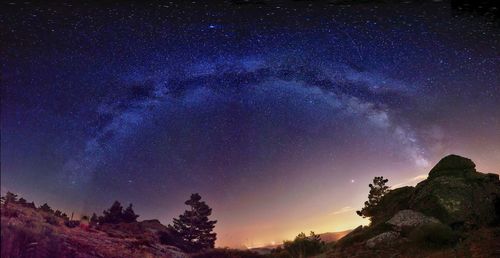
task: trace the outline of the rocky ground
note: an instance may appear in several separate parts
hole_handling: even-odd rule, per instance
[[[95,257],[160,257],[183,258],[188,256],[175,247],[162,245],[157,241],[155,232],[158,228],[158,224],[153,221],[139,222],[127,225],[100,228],[99,230],[83,226],[71,228],[64,225],[64,220],[51,214],[14,204],[9,204],[1,209],[1,257],[49,257],[53,258],[64,257],[86,258]]]

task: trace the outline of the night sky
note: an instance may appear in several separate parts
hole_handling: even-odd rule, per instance
[[[115,200],[133,204],[141,219],[159,218],[166,225],[186,208],[183,203],[192,192],[198,192],[213,209],[219,246],[259,246],[288,239],[302,231],[330,232],[352,228],[367,222],[354,214],[367,198],[369,180],[380,175],[389,178],[389,186],[413,185],[424,178],[433,164],[446,154],[454,153],[474,159],[480,171],[500,173],[500,35],[498,25],[484,17],[454,16],[448,3],[402,4],[366,4],[344,6],[302,2],[287,4],[282,1],[259,5],[223,2],[211,5],[196,1],[180,4],[161,0],[152,4],[77,4],[59,2],[45,5],[17,2],[0,4],[1,76],[1,193],[11,190],[38,204],[48,202],[52,207],[79,214],[99,213]]]

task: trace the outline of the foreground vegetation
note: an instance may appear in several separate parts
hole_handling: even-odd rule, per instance
[[[369,191],[368,199],[357,214],[371,220],[370,226],[359,226],[337,242],[325,243],[314,231],[307,235],[301,232],[293,241],[288,241],[264,254],[248,250],[238,250],[213,247],[217,236],[213,231],[217,221],[208,219],[212,211],[197,193],[184,203],[190,207],[169,225],[164,227],[158,220],[139,221],[131,203],[125,208],[117,201],[100,215],[95,214],[76,219],[59,210],[54,210],[46,203],[39,207],[9,192],[2,198],[1,211],[1,257],[153,257],[240,258],[263,257],[271,258],[340,257],[500,257],[500,182],[497,174],[485,174],[475,171],[475,165],[470,159],[452,155],[441,160],[429,173],[429,178],[415,186],[392,189],[387,185],[388,180],[381,177],[375,177]]]
[[[194,194],[185,202],[190,208],[173,221],[173,225],[164,226],[157,220],[137,221],[138,216],[134,211],[131,203],[125,210],[117,200],[99,216],[94,213],[91,217],[84,215],[79,219],[73,218],[58,210],[54,210],[46,203],[38,207],[33,203],[27,203],[24,198],[18,198],[16,194],[8,192],[1,199],[1,230],[2,257],[140,257],[144,256],[163,257],[188,257],[187,253],[194,253],[214,248],[216,235],[213,231],[216,221],[209,220],[211,209],[201,198],[200,194]],[[117,250],[112,252],[114,246]]]

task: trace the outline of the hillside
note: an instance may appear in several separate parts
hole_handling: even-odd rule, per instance
[[[335,242],[337,241],[351,232],[353,230],[344,230],[346,231],[334,232],[328,232],[319,234],[320,237],[322,241],[327,242],[325,243]]]
[[[189,257],[176,247],[159,244],[156,232],[164,227],[156,220],[104,226],[97,229],[91,228],[83,224],[75,227],[69,227],[65,225],[65,220],[49,213],[17,204],[10,203],[1,209],[1,257],[49,257],[53,258],[64,257],[86,258],[97,257],[159,257],[182,258]]]

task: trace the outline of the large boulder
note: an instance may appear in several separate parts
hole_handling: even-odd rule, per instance
[[[392,231],[388,231],[390,232],[385,232],[378,235],[367,240],[366,242],[366,246],[370,248],[373,248],[383,246],[390,246],[395,244],[397,239],[399,239],[400,235],[398,232]]]
[[[428,224],[437,223],[441,222],[435,218],[427,216],[419,212],[411,210],[401,210],[394,215],[391,219],[386,222],[391,225],[398,229],[407,228],[417,227]]]
[[[398,188],[390,191],[381,199],[371,220],[372,224],[374,225],[386,222],[388,220],[395,214],[399,211],[409,209],[409,202],[414,191],[414,187],[407,186],[405,187]]]
[[[428,179],[421,182],[416,186],[409,202],[409,208],[434,217],[446,224],[459,226],[464,225],[473,225],[477,226],[491,224],[496,218],[495,206],[494,204],[500,197],[500,182],[497,175],[479,173],[475,169],[475,164],[469,159],[454,155],[449,155],[444,158],[430,171]]]
[[[467,177],[467,176],[476,172],[475,168],[476,166],[474,162],[470,159],[456,155],[451,154],[445,157],[440,160],[431,170],[428,177],[430,179],[441,176]]]

